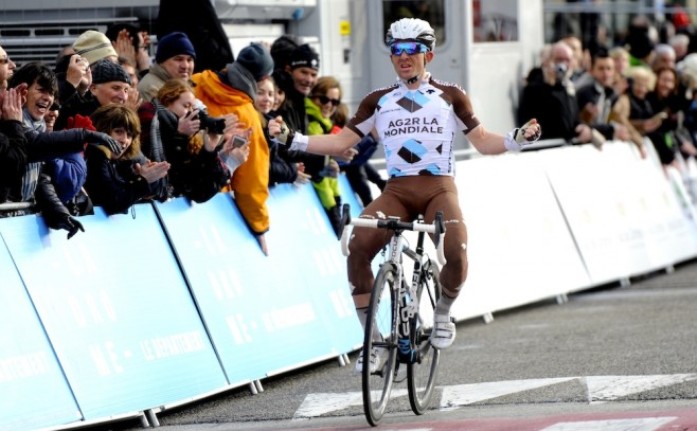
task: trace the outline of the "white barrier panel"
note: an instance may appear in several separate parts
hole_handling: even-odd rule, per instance
[[[628,222],[625,209],[618,204],[617,193],[622,193],[614,179],[621,175],[623,164],[612,165],[603,154],[590,145],[548,150],[539,154],[547,157],[546,166],[549,178],[591,278],[592,284],[600,284],[627,278],[634,274],[643,272],[649,265],[642,237],[636,226]]]
[[[623,167],[615,179],[620,190],[616,197],[626,212],[627,217],[631,217],[643,236],[649,260],[649,269],[659,269],[693,257],[697,255],[697,230],[693,219],[694,209],[687,195],[683,205],[661,166],[649,159],[629,158],[626,150],[633,148],[627,144],[618,143],[608,146],[604,151],[604,157],[611,158]],[[676,185],[682,186],[682,179],[678,177]]]
[[[534,158],[527,155],[507,155],[481,158],[458,163],[456,177],[462,210],[468,229],[468,246],[469,274],[462,293],[453,310],[456,318],[462,319],[520,305],[575,290],[588,285],[589,281],[544,172]]]
[[[675,244],[679,244],[677,255],[689,255],[693,249],[694,235],[689,235],[690,227],[676,205],[675,196],[668,191],[666,183],[650,160],[637,160],[625,143],[607,143],[600,152],[591,146],[583,146],[542,151],[539,156],[546,158],[546,167],[550,180],[588,270],[594,285],[610,282],[658,269],[676,262]]]

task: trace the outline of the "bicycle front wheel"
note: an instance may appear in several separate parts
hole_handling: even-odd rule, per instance
[[[373,426],[377,425],[385,413],[394,381],[397,357],[396,331],[397,327],[397,305],[395,284],[397,275],[395,267],[391,263],[386,263],[381,266],[374,283],[366,324],[363,351],[362,385],[364,410],[368,422]],[[368,359],[375,353],[374,349],[380,353],[380,365],[377,370],[371,370]]]
[[[424,414],[429,405],[434,389],[440,356],[440,351],[431,345],[430,339],[433,323],[433,317],[435,306],[442,292],[437,265],[427,259],[421,270],[417,292],[419,300],[419,309],[418,314],[412,323],[412,333],[417,351],[416,360],[408,365],[407,371],[409,400],[413,412],[418,415]]]

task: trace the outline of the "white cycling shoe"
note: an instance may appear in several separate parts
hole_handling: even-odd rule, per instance
[[[435,314],[434,319],[434,324],[430,338],[431,345],[438,350],[445,349],[451,346],[456,336],[456,327],[449,315]]]
[[[384,347],[374,346],[372,349],[369,360],[368,359],[369,369],[371,374],[375,373],[384,367],[388,354],[388,350]],[[364,362],[363,352],[362,350],[356,363],[355,372],[359,374],[363,372]]]

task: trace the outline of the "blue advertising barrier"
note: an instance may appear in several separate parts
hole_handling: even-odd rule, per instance
[[[18,431],[35,429],[58,424],[64,424],[80,420],[82,416],[77,406],[34,308],[16,269],[4,242],[0,240],[0,271],[3,281],[0,290],[0,357],[0,429]]]
[[[227,382],[152,206],[146,203],[135,207],[135,217],[128,215],[106,216],[99,207],[94,215],[80,218],[86,231],[67,241],[65,231],[49,231],[39,216],[25,216],[0,220],[0,230],[44,326],[85,420],[129,414],[199,396],[225,387]],[[33,406],[36,395],[47,390],[43,388],[22,401],[28,406]]]
[[[290,185],[273,187],[268,203],[273,228],[265,236],[269,250],[269,257],[263,254],[255,238],[251,235],[231,197],[226,194],[219,194],[202,205],[192,204],[183,199],[156,205],[180,262],[231,385],[263,378],[279,371],[344,353],[349,350],[345,345],[356,343],[348,334],[360,332],[346,286],[345,271],[341,264],[338,243],[334,240],[327,220],[310,185],[298,188]],[[302,268],[298,265],[293,245],[300,241],[304,250],[316,250],[317,256],[307,256]],[[327,249],[328,241],[335,252]],[[328,323],[326,313],[334,320]]]
[[[342,203],[349,203],[351,211],[350,212],[352,218],[359,216],[363,208],[363,206],[354,192],[346,176],[347,175],[339,175],[339,184],[342,201]]]
[[[315,318],[314,325],[307,334],[313,334],[314,342],[321,343],[323,336],[330,349],[327,354],[333,356],[353,350],[362,344],[363,332],[356,316],[347,281],[346,259],[341,253],[340,243],[336,237],[313,188],[309,185],[299,188],[288,184],[278,186],[272,189],[269,201],[269,207],[273,229],[269,232],[270,268],[285,268],[283,272],[277,271],[273,273],[277,281],[275,289],[292,298],[301,295],[312,305]],[[344,199],[353,192],[349,189],[341,195]],[[356,210],[360,211],[359,205],[352,205]],[[289,281],[288,274],[292,274],[294,278]],[[311,340],[304,340],[306,345]],[[289,289],[290,285],[296,289]]]

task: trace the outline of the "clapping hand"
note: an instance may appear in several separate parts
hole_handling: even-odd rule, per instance
[[[138,163],[136,164],[134,169],[136,173],[144,178],[148,183],[152,183],[166,176],[170,167],[170,163],[165,161],[159,162],[148,161],[148,162],[142,165]]]
[[[21,122],[23,117],[22,112],[22,107],[23,103],[22,96],[22,90],[26,88],[26,84],[24,83],[16,87],[5,90],[0,90],[0,102],[2,114],[1,113],[1,118],[5,120],[11,120]]]

